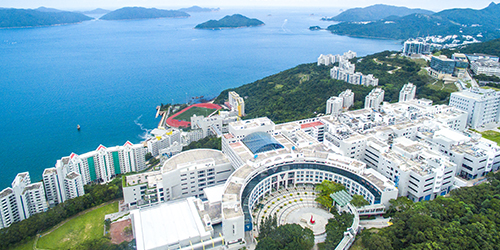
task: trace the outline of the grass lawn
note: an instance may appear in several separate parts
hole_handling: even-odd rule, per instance
[[[427,86],[432,89],[435,90],[442,90],[450,93],[458,91],[458,90],[454,83],[443,84],[445,83],[444,82],[440,80],[433,84],[428,84]]]
[[[488,131],[481,132],[482,136],[487,139],[491,140],[495,142],[497,142],[498,145],[500,145],[500,133],[495,131],[488,130]]]
[[[199,107],[194,106],[184,112],[173,118],[173,119],[185,121],[190,122],[190,119],[195,113],[197,116],[202,115],[206,117],[216,110],[212,109],[211,109]]]
[[[109,204],[72,219],[60,227],[49,234],[40,238],[37,244],[37,247],[43,249],[69,249],[89,239],[96,239],[103,237],[104,223],[104,216],[107,214],[118,212],[118,202]]]
[[[484,86],[480,88],[487,89],[492,89],[496,91],[500,91],[500,89],[493,87],[488,86]]]

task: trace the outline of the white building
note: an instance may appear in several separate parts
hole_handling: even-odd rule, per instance
[[[45,190],[45,194],[50,207],[52,207],[69,199],[72,199],[84,195],[84,183],[81,175],[67,165],[70,161],[70,157],[63,157],[62,159],[57,161],[54,168],[46,168],[42,174],[42,178]]]
[[[243,98],[239,96],[240,95],[233,91],[230,91],[228,94],[229,103],[231,110],[237,112],[237,114],[240,118],[241,117],[245,115],[245,103]]]
[[[0,192],[0,200],[1,204],[0,211],[0,228],[8,227],[13,223],[21,221],[28,218],[34,214],[46,211],[48,207],[42,182],[32,183],[28,172],[18,173],[17,175],[12,183],[12,188],[6,188]]]
[[[405,42],[403,48],[403,54],[409,56],[413,54],[430,54],[431,52],[431,45],[422,40],[415,40],[411,39],[406,41]]]
[[[399,196],[405,196],[414,201],[430,200],[448,193],[454,184],[454,178],[457,166],[453,163],[445,156],[430,149],[429,145],[423,144],[404,137],[395,138],[392,147],[377,138],[369,138],[366,149],[366,152],[364,160],[368,165],[396,183],[399,192]]]
[[[141,171],[146,168],[145,161],[146,148],[141,144],[133,144],[127,141],[123,146],[119,146],[107,148],[101,144],[95,151],[93,151],[80,155],[73,153],[68,157],[64,157],[56,162],[56,166],[45,170],[43,174],[43,180],[47,194],[47,198],[51,206],[56,205],[70,199],[84,195],[83,186],[95,182],[109,182],[116,175],[130,172]]]
[[[331,97],[327,100],[326,107],[326,113],[324,114],[331,115],[337,115],[342,111],[343,105],[344,102],[342,97]]]
[[[181,144],[181,131],[173,128],[167,129],[154,129],[149,133],[154,137],[146,139],[147,151],[149,152],[155,157],[159,155],[162,150],[165,150],[171,152],[176,152],[171,147],[175,147]]]
[[[215,232],[213,225],[213,215],[207,208],[206,204],[200,200],[192,197],[161,204],[157,206],[132,210],[130,213],[137,250],[158,249],[222,249],[221,245],[224,241],[223,237]],[[218,213],[220,216],[220,203]]]
[[[196,149],[183,152],[172,157],[165,162],[161,170],[142,173],[125,177],[125,186],[123,187],[124,199],[124,203],[131,207],[149,205],[176,199],[190,197],[205,198],[203,189],[223,184],[234,170],[228,158],[220,150],[206,149]]]
[[[397,196],[397,190],[392,181],[371,169],[367,169],[365,164],[357,160],[339,155],[328,149],[320,142],[293,123],[278,124],[272,132],[257,131],[256,127],[250,127],[254,132],[238,133],[247,135],[240,139],[232,141],[236,136],[230,133],[223,135],[226,140],[225,153],[231,157],[238,158],[237,162],[242,162],[226,182],[222,199],[222,233],[229,248],[244,241],[245,232],[252,231],[254,219],[250,212],[256,207],[261,198],[281,188],[321,183],[324,179],[344,184],[349,194],[360,194],[373,205],[387,205],[389,201]],[[263,118],[248,121],[252,124],[259,124],[258,120]]]
[[[193,130],[197,129],[201,129],[203,138],[210,135],[214,135],[218,137],[222,136],[222,134],[228,132],[228,124],[238,120],[238,116],[232,115],[228,112],[220,112],[220,114],[214,115],[208,117],[192,115],[191,120],[191,129]]]
[[[330,75],[332,79],[339,80],[347,82],[351,84],[367,86],[378,86],[378,79],[371,74],[367,75],[363,75],[363,74],[359,72],[355,72],[355,65],[351,63],[347,60],[340,60],[338,68],[337,66],[333,67],[330,71]]]
[[[471,62],[470,65],[471,70],[473,71],[475,75],[479,75],[482,74],[490,76],[495,76],[500,77],[500,64],[498,61],[485,59],[478,59],[478,60]]]
[[[354,91],[353,93],[351,89],[346,89],[346,90],[340,93],[339,96],[339,97],[343,98],[343,108],[345,109],[349,109],[354,103]]]
[[[357,53],[349,50],[350,51],[346,52],[342,55],[334,55],[330,54],[326,55],[321,54],[318,58],[317,63],[318,67],[320,65],[323,65],[328,66],[341,61],[343,60],[346,61],[355,58],[357,55]]]
[[[404,85],[400,91],[399,98],[399,102],[403,102],[407,101],[412,100],[415,98],[416,90],[416,86],[411,83],[408,83]]]
[[[473,128],[476,128],[489,123],[498,123],[500,120],[500,92],[491,89],[471,88],[463,91],[451,93],[449,105],[455,107],[468,113],[467,123]]]
[[[490,141],[477,136],[470,136],[454,131],[446,129],[442,129],[434,132],[429,137],[433,145],[433,149],[449,157],[451,161],[457,165],[457,176],[469,180],[484,176],[489,172],[498,170],[500,167],[500,147],[494,143],[487,142]]]
[[[374,88],[365,98],[365,110],[366,108],[378,110],[380,106],[384,99],[384,95],[385,91],[380,88]]]

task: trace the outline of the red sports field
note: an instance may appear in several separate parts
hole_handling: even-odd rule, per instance
[[[188,110],[194,107],[217,110],[222,109],[222,107],[216,104],[208,103],[198,103],[200,104],[195,104],[185,108],[167,119],[166,122],[169,126],[174,127],[189,127],[191,122],[183,120],[175,119],[177,117]],[[199,114],[201,115],[205,115],[206,118],[206,114]]]

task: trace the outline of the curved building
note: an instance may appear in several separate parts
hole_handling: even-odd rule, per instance
[[[373,205],[378,204],[388,205],[389,200],[397,198],[397,191],[393,182],[374,170],[366,168],[366,164],[357,160],[342,156],[330,151],[311,136],[299,129],[304,126],[289,124],[282,124],[275,130],[274,124],[270,125],[260,122],[261,118],[246,121],[247,125],[257,131],[241,136],[226,134],[222,141],[224,153],[229,156],[231,161],[235,163],[241,163],[225,183],[222,201],[222,229],[226,244],[230,245],[244,241],[245,231],[251,231],[253,227],[253,219],[250,213],[264,195],[268,194],[282,187],[286,188],[291,186],[321,183],[324,179],[344,184],[351,195],[357,194],[362,195]],[[267,133],[258,131],[259,123],[266,127]],[[272,130],[268,130],[272,126]]]

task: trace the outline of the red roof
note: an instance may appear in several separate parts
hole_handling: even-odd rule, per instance
[[[101,149],[106,149],[106,147],[102,145],[101,145],[97,148],[97,152],[98,151]]]
[[[74,156],[78,156],[76,155],[78,154],[72,153],[71,152],[70,157],[72,160]]]
[[[125,146],[126,145],[133,146],[133,144],[129,141],[128,141],[123,145]]]
[[[318,121],[309,123],[301,124],[301,129],[309,128],[311,127],[315,127],[319,126],[324,125],[322,122]]]

